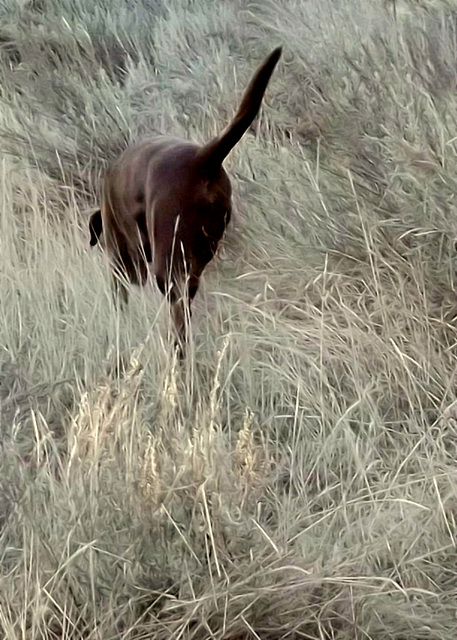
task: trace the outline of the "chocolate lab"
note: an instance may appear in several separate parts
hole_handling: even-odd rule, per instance
[[[231,185],[227,174],[222,166],[224,160],[246,131],[258,112],[268,83],[281,54],[281,47],[273,51],[257,70],[246,89],[240,106],[232,121],[219,136],[202,146],[175,138],[162,137],[145,140],[126,149],[106,175],[102,208],[90,217],[90,244],[95,245],[103,231],[111,263],[115,289],[123,302],[127,301],[126,282],[142,285],[146,282],[151,261],[159,289],[168,299],[171,305],[174,324],[179,340],[185,339],[186,309],[190,317],[190,305],[197,291],[201,274],[214,255],[231,215]]]

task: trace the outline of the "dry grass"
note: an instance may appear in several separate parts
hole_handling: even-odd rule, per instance
[[[380,2],[375,0],[250,2],[228,0],[211,9],[206,0],[32,0],[13,0],[0,6],[1,266],[0,289],[0,637],[6,640],[199,640],[298,639],[449,640],[455,636],[456,570],[456,332],[455,258],[457,171],[456,8],[453,2]],[[236,183],[236,220],[196,300],[191,354],[182,367],[172,357],[167,339],[167,315],[157,292],[133,293],[129,312],[121,316],[113,309],[103,255],[88,248],[87,212],[98,203],[102,171],[126,142],[148,132],[166,132],[206,141],[229,117],[254,65],[281,41],[286,51],[272,81],[261,117],[227,163]]]

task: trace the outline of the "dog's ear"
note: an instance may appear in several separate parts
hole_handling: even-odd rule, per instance
[[[96,245],[103,231],[103,225],[102,221],[101,210],[98,210],[90,216],[89,224],[90,236],[90,245],[92,246]]]

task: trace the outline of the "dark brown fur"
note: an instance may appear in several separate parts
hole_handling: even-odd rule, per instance
[[[103,231],[113,270],[115,286],[123,301],[127,301],[126,280],[141,286],[146,282],[149,270],[148,263],[152,263],[158,286],[171,303],[175,328],[180,339],[185,337],[185,316],[197,291],[202,270],[212,258],[231,216],[231,184],[222,164],[228,154],[241,138],[259,111],[262,99],[272,73],[281,55],[281,48],[276,48],[257,70],[245,92],[240,106],[233,120],[220,135],[203,146],[177,139],[162,137],[143,141],[126,149],[105,177],[103,207],[90,217],[91,246],[95,244]]]

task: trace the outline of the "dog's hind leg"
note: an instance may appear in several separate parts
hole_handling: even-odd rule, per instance
[[[174,345],[178,347],[179,358],[184,358],[185,348],[188,342],[191,318],[192,316],[192,303],[199,286],[200,276],[203,268],[200,268],[187,275],[181,286],[176,286],[176,292],[177,296],[171,301],[171,306],[173,322],[177,338]]]
[[[111,279],[112,277],[112,292],[114,303],[116,308],[125,309],[128,303],[129,294],[128,291],[128,286],[126,280],[126,275],[118,269],[113,269]]]
[[[125,247],[121,249],[118,245],[115,251],[111,251],[111,277],[112,293],[115,306],[123,309],[128,305],[129,293],[128,288],[130,283],[136,284],[138,280],[134,264],[128,251]]]
[[[155,275],[157,284],[160,291],[166,299],[169,305],[172,322],[172,328],[175,335],[174,347],[178,349],[179,358],[182,358],[184,354],[184,346],[187,339],[186,312],[186,293],[185,280],[180,275],[176,275],[167,274],[167,276],[161,271]]]

